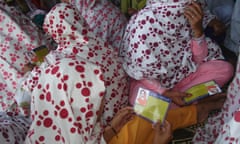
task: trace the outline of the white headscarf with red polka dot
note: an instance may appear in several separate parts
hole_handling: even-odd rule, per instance
[[[122,67],[122,59],[118,57],[118,52],[111,47],[108,43],[104,41],[100,38],[95,36],[93,32],[89,29],[87,25],[77,9],[69,4],[62,3],[55,6],[49,13],[46,17],[43,28],[48,33],[53,37],[55,41],[59,44],[55,52],[57,55],[72,56],[78,56],[97,65],[101,67],[103,73],[106,89],[106,101],[104,117],[107,121],[110,121],[115,113],[122,108],[128,104],[128,87],[129,83],[127,80],[127,75]]]
[[[69,132],[74,130],[74,134],[67,139],[75,143],[74,138],[78,139],[83,138],[82,142],[84,143],[88,141],[92,135],[88,130],[90,127],[92,132],[94,121],[90,126],[87,122],[82,122],[87,111],[80,108],[84,105],[88,105],[89,111],[93,106],[97,108],[101,99],[86,100],[81,90],[83,85],[90,87],[91,95],[100,92],[102,88],[94,84],[96,80],[87,80],[92,79],[97,75],[92,71],[87,71],[82,72],[83,68],[86,69],[92,65],[99,68],[102,73],[103,86],[106,88],[104,108],[103,116],[102,117],[104,122],[109,122],[117,111],[124,107],[128,104],[128,87],[127,76],[123,69],[121,60],[118,56],[118,53],[112,49],[109,45],[94,35],[85,22],[77,10],[69,4],[62,3],[55,6],[46,16],[43,28],[47,33],[51,35],[58,45],[57,49],[49,54],[47,56],[44,63],[32,71],[25,83],[25,88],[32,92],[33,100],[33,109],[32,114],[36,126],[39,120],[43,124],[46,118],[52,118],[52,121],[58,123],[58,130],[54,130],[56,126],[52,125],[48,127],[48,131],[52,129],[57,137],[52,137],[52,139],[57,138],[58,142],[63,142],[62,137],[69,137]],[[45,108],[50,112],[59,115],[61,111],[64,107],[64,111],[68,112],[68,118],[55,117],[55,115],[51,115],[45,116],[45,112],[40,109]],[[29,139],[39,140],[40,137],[34,137],[34,131],[29,130]],[[71,129],[72,125],[79,126],[81,123],[81,127],[78,127],[78,131],[75,131],[76,129]],[[49,98],[49,94],[52,94],[49,103],[43,103]],[[96,119],[96,115],[91,115],[91,121]],[[41,126],[44,130],[47,127],[42,124]],[[86,65],[82,65],[81,61],[86,62]],[[64,125],[62,123],[62,119],[66,120]],[[76,123],[68,123],[71,121],[77,121]],[[63,62],[66,57],[68,62]],[[69,58],[74,58],[73,63]],[[60,129],[60,125],[64,127],[64,129]],[[63,101],[64,105],[60,105]],[[43,135],[47,137],[47,133]],[[58,133],[64,134],[62,136]],[[95,139],[99,137],[96,135]],[[39,101],[43,101],[40,104]],[[38,129],[38,127],[32,129]],[[99,130],[97,134],[99,136]],[[77,67],[76,65],[81,65]]]

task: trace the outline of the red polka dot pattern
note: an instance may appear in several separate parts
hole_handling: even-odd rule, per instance
[[[125,16],[121,13],[120,9],[110,2],[106,0],[102,0],[99,4],[96,0],[71,0],[71,4],[72,4],[77,7],[83,17],[84,17],[90,28],[96,36],[107,42],[108,42],[117,52],[122,42],[122,37],[124,33],[126,25],[127,25],[127,20]],[[92,52],[88,54],[92,55]]]

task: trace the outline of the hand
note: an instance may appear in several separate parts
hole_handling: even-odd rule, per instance
[[[157,123],[153,125],[153,129],[155,130],[155,134],[153,142],[153,144],[166,144],[170,142],[170,139],[171,141],[173,137],[172,135],[171,126],[169,122],[167,121],[165,121],[162,126],[160,122],[157,122]]]
[[[193,1],[190,5],[185,8],[184,15],[188,20],[190,24],[193,31],[193,36],[196,38],[198,38],[202,36],[203,34],[203,28],[202,24],[203,18],[203,12],[201,7],[198,3],[194,2]]]
[[[133,108],[131,107],[126,107],[120,110],[119,111],[114,117],[110,124],[116,131],[118,133],[121,129],[127,122],[133,118],[134,112]]]
[[[133,118],[134,112],[132,107],[126,107],[122,109],[114,116],[114,117],[110,124],[109,123],[107,127],[105,127],[103,135],[104,138],[107,143],[115,136],[117,136],[117,134],[126,123]]]
[[[172,90],[168,90],[164,92],[163,95],[170,98],[174,103],[180,106],[181,106],[185,105],[185,101],[183,99],[184,97],[188,97],[192,95],[191,94],[184,92],[176,91]]]

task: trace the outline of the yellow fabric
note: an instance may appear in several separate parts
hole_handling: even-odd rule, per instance
[[[152,128],[152,124],[148,121],[144,119],[137,116],[135,116],[133,120],[129,121],[121,130],[118,134],[118,135],[113,138],[110,142],[110,144],[151,144],[153,139],[154,133],[153,129]],[[197,123],[197,112],[195,104],[190,106],[188,106],[180,108],[169,110],[168,114],[166,119],[171,123],[172,127],[173,131],[174,130],[192,125]]]

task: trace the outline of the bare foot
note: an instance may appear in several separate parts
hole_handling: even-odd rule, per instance
[[[225,101],[225,97],[220,97],[217,99],[212,99],[208,101],[204,100],[206,101],[202,101],[197,104],[196,103],[197,109],[197,121],[201,123],[202,122],[207,119],[208,116],[210,112],[214,110],[221,109]]]

